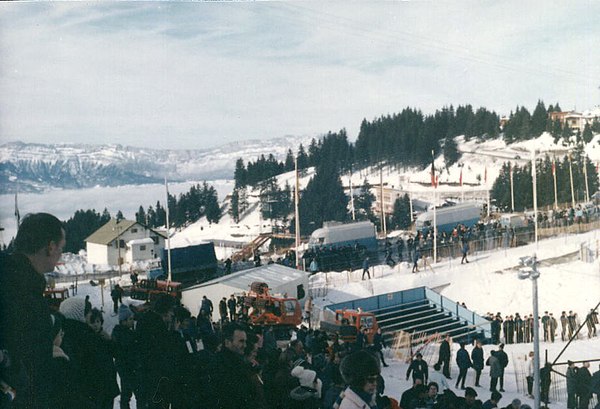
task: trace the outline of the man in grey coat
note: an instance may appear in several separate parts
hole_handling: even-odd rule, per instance
[[[486,363],[490,368],[490,391],[497,391],[497,387],[498,379],[502,376],[503,370],[502,366],[499,359],[497,357],[497,351],[492,351]]]

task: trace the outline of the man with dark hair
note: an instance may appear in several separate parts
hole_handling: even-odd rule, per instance
[[[482,409],[494,409],[498,408],[498,404],[502,397],[501,393],[497,391],[492,391],[490,399],[483,403]]]
[[[426,362],[422,358],[422,353],[416,353],[416,359],[412,361],[410,365],[407,370],[406,376],[406,380],[408,380],[411,373],[412,372],[413,381],[418,378],[422,380],[423,384],[427,384],[428,378],[428,366]]]
[[[456,409],[482,409],[482,402],[475,397],[477,397],[477,393],[474,389],[470,387],[465,387],[465,394],[464,398],[458,398],[456,404]]]
[[[46,213],[28,214],[23,220],[14,242],[15,251],[11,255],[0,254],[0,332],[0,350],[5,350],[10,358],[10,364],[0,375],[2,381],[17,391],[12,408],[48,408],[49,382],[53,340],[50,312],[43,296],[46,285],[44,273],[53,271],[65,245],[65,233],[61,222],[54,216]]]
[[[212,380],[217,402],[217,408],[221,409],[238,408],[242,408],[249,409],[257,407],[259,402],[256,395],[255,385],[252,381],[252,373],[249,366],[244,359],[244,352],[246,347],[247,335],[245,328],[236,322],[225,324],[222,331],[222,342],[221,351],[216,355],[213,370],[214,375]]]

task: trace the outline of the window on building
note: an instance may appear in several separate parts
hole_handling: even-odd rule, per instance
[[[132,228],[131,231],[131,233],[137,233],[138,231],[138,229],[136,228]]]
[[[117,247],[124,248],[126,247],[125,241],[121,239],[120,241],[119,239],[119,246]]]
[[[159,240],[158,242],[158,237],[156,236],[151,236],[151,238],[154,242],[154,244],[158,244]]]
[[[141,245],[140,247],[140,251],[146,251],[146,245]]]

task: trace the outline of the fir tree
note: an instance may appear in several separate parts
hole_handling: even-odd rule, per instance
[[[228,212],[231,217],[234,221],[235,223],[239,223],[240,214],[239,207],[239,191],[238,189],[234,189],[231,195],[230,203],[230,207]]]
[[[144,225],[148,224],[147,223],[146,216],[143,206],[140,205],[140,206],[137,213],[136,211],[136,221],[141,224]]]
[[[395,228],[400,229],[406,229],[411,226],[410,205],[410,201],[409,197],[406,193],[405,195],[396,199],[393,210],[392,217],[392,221]]]
[[[446,137],[443,150],[444,158],[447,169],[460,159],[460,153],[458,152],[458,148],[455,139],[452,137]]]

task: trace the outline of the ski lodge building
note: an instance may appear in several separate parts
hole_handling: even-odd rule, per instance
[[[92,264],[107,265],[120,265],[124,263],[131,263],[137,261],[152,259],[160,257],[162,250],[165,246],[166,235],[149,228],[135,221],[127,220],[123,219],[119,221],[112,219],[100,228],[86,239],[86,247],[88,259],[88,263]]]

